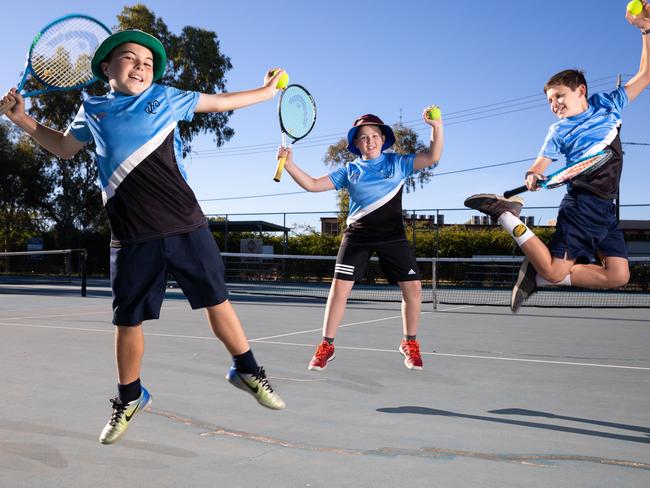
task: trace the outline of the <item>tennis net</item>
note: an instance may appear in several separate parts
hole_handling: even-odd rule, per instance
[[[474,258],[439,258],[435,260],[434,268],[434,306],[438,304],[473,305],[487,305],[510,306],[511,291],[518,275],[523,257],[476,257]],[[573,287],[557,286],[540,288],[525,302],[524,306],[542,307],[585,308],[650,308],[650,257],[631,257],[630,261],[630,279],[628,284],[620,288],[609,290],[598,290]]]
[[[62,250],[27,251],[21,252],[0,252],[0,285],[14,286],[47,285],[58,285],[79,286],[81,290],[81,296],[86,296],[87,282],[86,270],[87,254],[86,249],[66,249]]]
[[[476,257],[472,258],[417,258],[422,281],[422,303],[432,303],[435,309],[439,304],[509,306],[511,292],[523,257]],[[271,254],[222,253],[226,269],[226,279],[230,291],[237,293],[314,298],[327,298],[334,272],[335,256],[276,255]],[[626,286],[615,290],[590,290],[571,287],[551,287],[541,289],[526,302],[524,306],[547,307],[650,308],[650,258],[630,258],[631,280]],[[388,283],[377,258],[373,257],[370,261],[364,279],[356,283],[350,296],[351,300],[399,302],[402,297],[399,286]]]

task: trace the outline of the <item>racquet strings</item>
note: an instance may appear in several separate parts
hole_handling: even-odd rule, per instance
[[[70,17],[53,24],[40,34],[33,43],[31,51],[31,67],[38,79],[48,85],[61,88],[70,88],[87,83],[94,78],[91,67],[92,56],[100,43],[110,34],[103,25],[91,19],[83,17]]]
[[[563,170],[553,175],[545,183],[545,187],[550,188],[560,185],[569,181],[580,175],[586,176],[600,167],[611,158],[611,154],[608,150],[605,152],[601,152],[567,167]]]
[[[283,130],[294,140],[302,138],[310,131],[314,124],[316,112],[315,111],[315,106],[311,97],[305,90],[298,86],[289,86],[282,95],[279,108],[279,114]]]

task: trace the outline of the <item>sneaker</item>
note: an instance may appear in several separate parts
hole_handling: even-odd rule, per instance
[[[464,205],[469,208],[477,210],[491,217],[495,223],[498,219],[504,212],[509,212],[518,218],[520,214],[523,203],[523,198],[516,196],[506,198],[500,195],[490,194],[477,194],[469,197],[465,200]]]
[[[410,340],[402,339],[401,343],[399,347],[399,351],[404,357],[404,364],[408,369],[421,370],[423,369],[423,364],[419,348],[419,343],[415,340]]]
[[[273,390],[266,376],[264,368],[260,366],[255,374],[240,373],[234,366],[231,366],[225,378],[234,386],[253,395],[261,405],[271,409],[284,409],[286,405],[279,395]]]
[[[309,364],[308,369],[320,371],[326,368],[329,361],[333,360],[335,357],[335,346],[324,340],[321,344],[319,344],[314,355]]]
[[[537,291],[536,278],[537,273],[535,268],[528,259],[524,259],[521,265],[516,282],[513,288],[511,298],[511,309],[513,313],[517,313],[524,301]]]
[[[139,413],[147,408],[152,402],[152,397],[146,389],[142,386],[140,398],[124,404],[117,397],[109,400],[113,406],[113,412],[108,422],[102,431],[99,438],[100,443],[105,444],[112,444],[119,440],[125,433],[132,419]]]

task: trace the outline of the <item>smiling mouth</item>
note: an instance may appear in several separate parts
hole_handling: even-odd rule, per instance
[[[130,77],[129,75],[129,78],[137,81],[142,82],[144,81],[143,78],[142,78],[138,76],[131,75]]]

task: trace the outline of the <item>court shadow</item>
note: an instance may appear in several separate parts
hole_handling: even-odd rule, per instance
[[[440,410],[427,407],[415,406],[401,406],[399,407],[389,407],[379,408],[375,411],[382,413],[397,414],[410,414],[436,416],[459,418],[473,420],[525,427],[530,428],[583,435],[623,441],[650,444],[650,438],[604,432],[580,428],[576,428],[552,424],[501,418],[488,416],[467,414],[456,412]],[[650,432],[650,430],[645,428],[632,426],[627,426],[623,424],[622,428],[629,430],[637,430],[644,433]],[[596,425],[610,426],[614,427],[620,425],[606,422],[593,421]],[[519,411],[519,409],[507,409],[493,412],[501,412]],[[562,417],[551,417],[554,418],[563,419]],[[584,419],[576,419],[581,422]],[[571,420],[568,417],[564,419]]]
[[[540,417],[564,420],[590,424],[627,430],[650,434],[650,428],[646,427],[624,424],[597,420],[558,415],[548,412],[535,411],[526,409],[512,408],[504,409],[488,411],[488,413],[494,414],[505,415],[527,416],[534,417]]]

